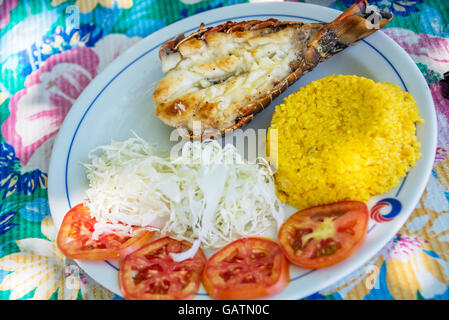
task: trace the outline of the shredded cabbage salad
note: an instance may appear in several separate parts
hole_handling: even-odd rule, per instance
[[[187,240],[193,242],[192,252],[200,245],[214,249],[220,248],[232,241],[242,237],[265,236],[273,238],[284,220],[283,205],[276,196],[272,172],[267,162],[260,158],[255,164],[245,162],[232,144],[228,144],[223,147],[216,141],[212,140],[185,142],[180,155],[174,157],[136,136],[125,141],[98,147],[89,154],[89,163],[85,164],[89,186],[85,203],[98,222],[95,226],[94,236],[111,231],[133,236],[133,226],[138,226],[151,230],[159,230],[162,236],[167,235],[180,240]],[[179,260],[186,258],[180,255]]]

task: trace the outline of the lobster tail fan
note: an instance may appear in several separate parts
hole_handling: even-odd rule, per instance
[[[365,0],[360,0],[355,3],[332,22],[331,22],[329,26],[338,36],[341,40],[348,44],[352,44],[366,37],[384,27],[393,19],[393,14],[391,13],[379,10],[377,7],[369,5],[369,3]]]

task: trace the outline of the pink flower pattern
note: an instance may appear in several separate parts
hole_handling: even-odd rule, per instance
[[[2,0],[4,1],[0,1],[0,29],[4,28],[9,22],[10,18],[10,11],[16,7],[17,7],[19,1],[15,0]]]
[[[26,79],[24,89],[16,93],[11,99],[9,106],[11,116],[2,124],[2,133],[6,141],[14,147],[22,165],[26,165],[35,150],[51,137],[56,134],[65,116],[76,99],[97,73],[97,68],[99,60],[94,50],[86,47],[79,47],[53,56],[40,68]]]
[[[72,105],[94,77],[122,52],[139,39],[137,38],[129,38],[123,35],[109,35],[97,43],[94,48],[80,46],[50,57],[43,66],[26,78],[24,89],[14,94],[9,103],[10,117],[2,124],[1,131],[6,141],[13,146],[22,166],[27,166],[33,157],[40,160],[36,163],[30,164],[28,170],[35,167],[45,170],[52,148],[53,140]]]

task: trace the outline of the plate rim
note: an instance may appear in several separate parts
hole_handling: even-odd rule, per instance
[[[55,171],[58,161],[55,150],[58,150],[60,145],[64,145],[64,134],[70,127],[69,122],[78,119],[79,123],[73,136],[73,140],[79,127],[89,108],[94,105],[97,98],[106,89],[107,85],[99,92],[98,87],[113,81],[133,63],[149,52],[159,47],[163,42],[159,43],[138,56],[130,62],[129,58],[136,55],[137,49],[152,41],[168,30],[174,29],[186,23],[192,23],[204,16],[215,14],[221,11],[233,9],[237,7],[269,7],[273,5],[288,7],[307,7],[337,16],[341,11],[313,4],[305,3],[280,2],[276,3],[256,3],[238,4],[211,10],[194,15],[171,24],[157,31],[142,39],[128,49],[112,62],[90,82],[72,106],[65,118],[55,139],[49,165],[48,180],[48,196],[51,214],[55,223],[55,227],[59,231],[60,221],[55,212],[52,187],[56,175],[51,173]],[[432,156],[426,158],[431,170],[427,170],[426,175],[418,189],[420,191],[415,194],[411,205],[412,209],[406,214],[402,213],[395,223],[396,231],[391,233],[387,240],[378,242],[374,249],[371,249],[369,254],[362,254],[362,258],[358,258],[358,262],[355,267],[351,267],[347,272],[341,272],[335,277],[329,277],[328,281],[320,281],[320,288],[313,288],[310,292],[302,293],[299,298],[305,297],[312,293],[317,292],[342,279],[365,264],[382,249],[385,245],[404,224],[410,216],[423,193],[430,175],[435,156],[434,151]],[[434,130],[432,136],[433,140],[430,149],[435,151],[437,135],[436,116],[434,104],[427,83],[411,57],[393,40],[382,32],[378,32],[379,36],[391,46],[401,51],[403,57],[407,59],[407,63],[415,67],[414,73],[419,73],[421,85],[425,84],[429,111],[433,114],[431,126]],[[404,87],[407,88],[406,84],[395,67],[379,50],[363,38],[362,42],[366,43],[379,53],[395,70],[402,82]],[[246,15],[239,17],[234,17],[211,22],[206,25],[214,24],[231,19],[247,18],[253,15]],[[84,263],[80,260],[75,260],[84,271],[91,276],[88,270],[83,267]],[[256,16],[283,16],[278,13],[268,13],[262,14]],[[105,284],[99,283],[121,297],[121,293],[115,291]],[[118,68],[122,69],[111,78],[108,76]],[[82,101],[89,101],[89,107],[82,109],[83,105]],[[314,18],[293,16],[298,19],[318,20]],[[190,28],[186,33],[191,32],[197,28]],[[81,108],[83,116],[79,119],[80,110]],[[314,270],[310,270],[303,275],[308,274]],[[71,156],[69,151],[67,159]],[[93,91],[97,93],[92,95]]]

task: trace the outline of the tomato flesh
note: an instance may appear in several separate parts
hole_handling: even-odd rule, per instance
[[[368,209],[365,203],[357,201],[343,201],[335,203],[313,207],[298,212],[291,216],[281,227],[278,234],[278,239],[282,250],[289,261],[298,266],[311,269],[321,268],[333,265],[349,257],[360,245],[364,240],[367,230],[369,218]]]
[[[194,257],[180,262],[176,262],[171,258],[170,253],[180,253],[190,248],[191,244],[186,241],[180,241],[167,237],[152,242],[131,254],[127,256],[121,261],[119,275],[119,282],[121,291],[125,299],[138,300],[168,300],[189,299],[195,296],[199,288],[201,277],[201,273],[206,262],[206,257],[200,248]]]
[[[89,260],[104,260],[118,258],[134,251],[141,247],[150,240],[154,232],[145,230],[140,231],[136,236],[132,237],[119,235],[112,233],[104,233],[99,235],[98,239],[93,240],[92,237],[96,220],[91,217],[89,209],[81,203],[71,209],[65,216],[57,237],[57,244],[64,256],[74,259]]]
[[[215,299],[255,299],[271,295],[279,292],[289,283],[289,269],[288,262],[284,256],[278,244],[268,239],[262,238],[242,238],[231,243],[216,253],[208,260],[203,273],[203,285],[210,296]]]

